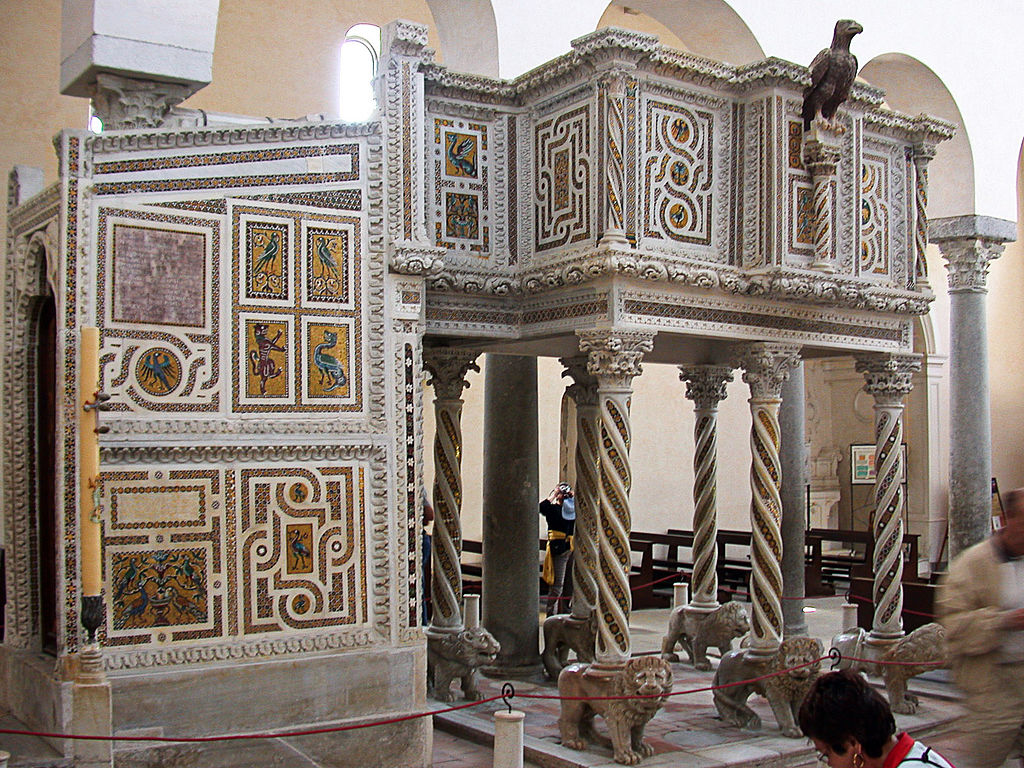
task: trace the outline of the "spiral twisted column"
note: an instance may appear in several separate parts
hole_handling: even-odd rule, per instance
[[[470,385],[465,378],[469,370],[480,371],[475,361],[479,353],[471,350],[427,347],[423,351],[424,366],[431,375],[429,382],[435,393],[434,403],[436,424],[434,447],[435,478],[433,489],[433,504],[435,515],[432,545],[432,567],[431,592],[433,611],[428,634],[461,630],[463,626],[461,611],[462,585],[460,564],[462,548],[461,518],[462,490],[461,460],[462,454],[461,416],[463,403],[461,392]]]
[[[926,255],[926,250],[928,243],[928,221],[927,217],[928,189],[928,164],[937,152],[934,145],[917,144],[914,148],[912,157],[915,171],[915,265],[911,286],[919,290],[929,289]]]
[[[694,532],[693,556],[694,560],[689,607],[695,611],[708,612],[718,607],[717,556],[717,429],[718,404],[726,398],[726,385],[733,380],[733,369],[729,366],[707,365],[679,366],[680,380],[686,383],[686,397],[695,403],[694,500],[693,528]]]
[[[873,589],[874,610],[871,637],[876,643],[895,640],[903,635],[901,614],[903,602],[902,580],[903,566],[902,547],[904,532],[903,512],[904,504],[903,478],[905,470],[902,451],[904,398],[912,389],[912,375],[921,369],[921,356],[914,354],[873,354],[857,356],[856,368],[866,376],[864,390],[874,398],[876,440],[873,531],[874,546],[873,567],[875,578]]]
[[[631,486],[631,470],[628,457],[631,440],[629,413],[633,377],[640,375],[642,355],[653,348],[654,332],[606,330],[577,331],[581,350],[588,355],[588,371],[596,380],[599,417],[599,453],[598,470],[600,503],[597,586],[598,596],[598,628],[595,666],[606,669],[616,669],[624,665],[631,653],[628,619],[631,607],[631,596],[629,588],[631,515],[628,498]]]
[[[790,368],[799,362],[799,345],[756,342],[735,347],[735,364],[744,370],[742,377],[751,389],[750,405],[752,421],[751,438],[752,465],[750,478],[752,493],[751,516],[752,539],[751,546],[752,574],[750,588],[752,606],[750,656],[770,656],[776,652],[781,641],[783,629],[782,602],[781,476],[779,411],[782,387]]]
[[[587,619],[598,604],[596,575],[599,569],[598,549],[600,501],[598,485],[600,453],[599,442],[599,416],[597,404],[597,380],[587,372],[587,359],[584,355],[559,360],[566,369],[562,376],[570,376],[574,383],[567,387],[567,392],[576,405],[577,435],[575,454],[576,485],[574,490],[576,503],[576,523],[574,536],[572,616],[577,619]]]
[[[813,185],[814,243],[815,258],[811,268],[832,273],[835,267],[832,263],[834,210],[835,182],[835,171],[840,158],[840,150],[836,147],[813,138],[806,138],[804,144],[804,163],[812,175]]]
[[[604,231],[600,245],[629,245],[625,235],[623,208],[626,190],[623,153],[627,143],[625,105],[627,85],[625,71],[614,69],[604,75],[599,84],[602,93],[605,122],[604,170],[605,212]]]

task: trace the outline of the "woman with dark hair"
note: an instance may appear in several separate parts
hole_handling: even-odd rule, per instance
[[[934,750],[914,740],[904,732],[897,736],[895,720],[886,700],[857,673],[845,670],[824,674],[815,681],[801,705],[798,716],[801,731],[814,742],[820,760],[832,768],[922,768],[953,768],[952,764]]]

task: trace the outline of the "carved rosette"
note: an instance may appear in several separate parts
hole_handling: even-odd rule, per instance
[[[718,405],[726,396],[726,384],[734,379],[731,366],[698,365],[694,366],[680,366],[680,379],[686,383],[686,397],[695,403],[694,504],[693,520],[694,536],[693,554],[694,558],[690,605],[696,608],[711,610],[718,607],[717,594],[717,425]]]
[[[443,271],[445,250],[411,242],[406,242],[393,245],[389,262],[391,271],[399,274],[431,277],[439,274]]]
[[[811,173],[813,181],[814,242],[815,259],[811,268],[829,272],[835,271],[831,259],[833,238],[832,227],[835,189],[834,184],[836,169],[841,156],[840,149],[815,139],[807,138],[803,147],[805,165]]]
[[[480,371],[475,360],[479,353],[472,350],[449,348],[426,348],[423,355],[425,368],[430,372],[435,395],[434,401],[436,425],[434,448],[435,478],[433,492],[435,519],[432,544],[432,569],[431,593],[433,605],[431,630],[455,631],[462,628],[461,605],[462,593],[461,562],[461,522],[462,482],[461,467],[462,445],[461,416],[463,403],[460,393],[469,385],[465,378],[468,370]]]
[[[598,551],[600,498],[598,486],[600,452],[598,439],[599,427],[599,415],[597,405],[597,381],[586,371],[587,357],[581,356],[559,360],[567,370],[562,375],[571,377],[574,383],[566,389],[576,406],[577,436],[575,455],[576,484],[574,491],[576,503],[576,523],[574,536],[572,616],[586,621],[598,603],[596,575],[599,569]]]
[[[631,440],[629,417],[632,378],[640,374],[642,355],[653,348],[654,332],[603,330],[577,331],[581,350],[588,354],[587,371],[596,378],[599,415],[599,461],[600,519],[598,589],[598,630],[596,654],[597,663],[603,667],[621,667],[630,657],[630,641],[628,623],[631,601],[628,579],[631,564],[629,542],[631,519],[628,496],[631,486],[631,471],[628,457]]]
[[[934,157],[936,152],[934,146],[924,145],[916,145],[913,152],[913,162],[915,170],[915,264],[914,273],[915,287],[920,290],[929,288],[926,258],[926,250],[928,243],[928,223],[926,210],[928,201],[928,163]]]
[[[945,241],[940,243],[940,251],[947,265],[949,293],[968,292],[985,293],[989,263],[1001,255],[1005,247],[1004,243],[992,241],[982,238],[967,238],[960,240]]]
[[[605,136],[604,159],[605,211],[604,234],[601,239],[601,245],[610,244],[624,245],[627,243],[624,233],[623,203],[625,198],[625,178],[623,153],[626,142],[625,115],[625,103],[626,81],[624,72],[620,70],[612,70],[598,83],[604,97],[605,119]]]
[[[752,464],[750,477],[752,492],[751,519],[752,540],[751,617],[751,654],[770,656],[779,648],[783,627],[781,605],[782,586],[781,493],[780,431],[778,415],[781,398],[781,389],[791,367],[797,363],[799,347],[795,345],[756,342],[738,346],[735,364],[744,370],[743,379],[751,389],[750,407],[752,420],[751,439]]]
[[[902,482],[904,472],[902,447],[903,437],[903,400],[912,388],[912,375],[921,369],[921,356],[909,354],[858,355],[856,369],[864,374],[866,381],[864,389],[875,398],[876,476],[874,488],[874,517],[873,536],[875,541],[873,567],[875,578],[873,591],[875,610],[871,633],[875,639],[892,639],[903,635],[901,618],[903,601],[902,584],[903,560],[902,556],[904,496]]]

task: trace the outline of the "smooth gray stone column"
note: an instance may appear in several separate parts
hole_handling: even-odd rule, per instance
[[[489,354],[485,366],[483,473],[483,550],[482,603],[483,625],[501,643],[501,650],[494,664],[483,670],[488,675],[522,677],[541,671],[539,651],[539,582],[538,578],[539,504],[537,396],[537,363],[534,357]]]
[[[980,216],[962,216],[933,220],[929,228],[930,240],[938,244],[947,267],[950,298],[950,431],[949,552],[951,560],[961,551],[986,538],[991,531],[991,435],[985,294],[989,263],[1002,253],[1005,243],[1016,240],[1016,225],[1012,222]]]
[[[808,631],[804,613],[805,581],[806,477],[805,395],[804,380],[804,365],[801,361],[790,368],[788,379],[783,383],[779,419],[781,435],[780,460],[782,471],[781,499],[782,503],[781,531],[783,544],[782,565],[783,584],[782,601],[784,636],[807,635]]]

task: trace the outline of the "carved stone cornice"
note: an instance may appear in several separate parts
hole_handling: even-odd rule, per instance
[[[566,387],[566,392],[578,408],[597,405],[598,400],[597,391],[598,384],[596,379],[588,370],[588,355],[577,355],[579,356],[560,358],[559,361],[566,370],[562,372],[562,377],[571,377],[574,383]]]
[[[448,347],[423,347],[423,367],[432,375],[428,382],[434,389],[437,400],[461,400],[462,390],[470,386],[465,377],[469,369],[478,372],[481,370],[475,361],[481,352],[472,349]]]
[[[444,256],[448,253],[445,249],[412,242],[391,244],[389,262],[390,270],[398,274],[432,276],[440,274],[444,268]]]
[[[977,293],[987,292],[987,275],[990,262],[1000,256],[1005,248],[1005,244],[981,238],[960,240],[945,240],[938,243],[941,253],[946,265],[950,293],[972,292]]]
[[[659,47],[658,38],[654,35],[613,27],[606,27],[572,40],[571,45],[574,51],[582,58],[597,64],[611,61],[635,63]]]
[[[750,387],[752,399],[776,399],[780,397],[783,384],[788,378],[790,369],[799,362],[800,345],[769,342],[752,342],[733,345],[734,367],[743,368],[742,380]]]
[[[275,444],[249,445],[105,445],[101,447],[101,463],[115,465],[161,463],[181,464],[186,463],[215,464],[241,462],[259,462],[285,460],[297,462],[316,461],[350,461],[387,460],[386,448],[380,445],[352,444],[335,445],[306,443],[294,445]]]
[[[169,110],[192,94],[195,89],[189,85],[134,79],[101,72],[97,76],[92,97],[94,111],[103,123],[104,130],[160,128]]]
[[[588,354],[587,371],[599,379],[615,379],[627,384],[629,380],[642,373],[641,361],[644,353],[652,350],[656,332],[651,331],[604,329],[576,330],[581,351]]]
[[[426,48],[428,41],[428,28],[424,25],[402,20],[396,20],[386,25],[383,30],[384,38],[384,49],[393,53],[406,56],[416,56],[421,54]]]
[[[873,396],[878,405],[900,405],[903,399],[913,388],[912,377],[922,366],[922,355],[916,354],[885,353],[856,354],[856,370],[864,374],[866,382],[863,388],[865,392]]]
[[[706,410],[716,408],[720,402],[727,397],[727,384],[734,380],[733,367],[725,365],[678,365],[680,380],[686,383],[686,389],[685,396],[694,402],[697,409]]]

